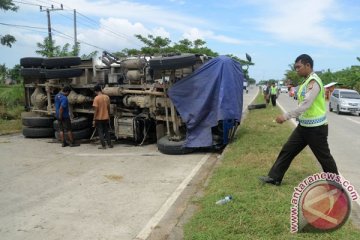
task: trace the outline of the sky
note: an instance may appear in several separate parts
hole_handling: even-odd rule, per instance
[[[46,9],[57,9],[63,4],[63,10],[50,10],[52,34],[57,45],[74,44],[74,9],[76,9],[77,29],[77,38],[81,43],[81,54],[88,54],[94,51],[106,50],[112,52],[120,51],[125,48],[140,48],[144,45],[134,37],[135,34],[159,36],[168,38],[174,43],[186,38],[190,40],[202,39],[206,42],[206,46],[221,55],[232,54],[244,59],[247,52],[255,65],[249,68],[249,75],[257,81],[272,79],[282,80],[298,55],[306,53],[314,58],[314,71],[338,71],[360,63],[357,59],[360,55],[360,1],[354,0],[231,0],[224,1],[214,0],[138,0],[131,1],[111,0],[59,0],[55,1],[35,0],[20,0],[12,2],[19,6],[18,12],[0,11],[0,35],[12,34],[17,40],[11,49],[0,45],[0,63],[12,68],[23,57],[36,57],[37,43],[42,42],[48,34]],[[41,4],[43,11],[39,11]]]

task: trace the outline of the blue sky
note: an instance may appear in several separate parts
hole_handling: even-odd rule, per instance
[[[124,1],[102,0],[65,0],[61,1],[19,0],[14,2],[21,8],[16,12],[0,12],[0,34],[11,33],[18,40],[12,48],[0,47],[0,63],[10,67],[18,63],[21,57],[35,56],[36,42],[42,42],[47,35],[47,21],[46,12],[41,12],[38,5],[50,7],[52,3],[56,9],[63,3],[64,11],[51,11],[51,20],[53,31],[53,36],[58,46],[67,43],[73,44],[74,29],[73,24],[73,9],[78,10],[77,21],[77,37],[81,42],[81,53],[89,53],[96,50],[120,51],[125,48],[139,48],[143,45],[133,36],[137,34],[169,37],[173,43],[185,38],[192,40],[200,38],[206,41],[208,47],[220,54],[233,54],[245,60],[246,52],[251,56],[255,65],[250,68],[250,76],[258,81],[264,79],[283,79],[286,71],[297,56],[303,53],[308,53],[313,57],[316,71],[326,70],[337,71],[360,63],[356,58],[360,56],[360,2],[355,0],[232,0],[225,1],[211,0],[148,0]],[[3,23],[7,24],[36,27],[31,28],[8,26]]]

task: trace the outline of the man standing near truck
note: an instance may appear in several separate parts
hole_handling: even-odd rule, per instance
[[[62,91],[59,92],[55,97],[55,103],[56,117],[58,121],[60,139],[62,143],[62,147],[70,146],[71,147],[79,146],[79,144],[75,144],[73,135],[72,130],[70,117],[69,110],[69,106],[67,97],[70,93],[71,92],[71,88],[69,86],[65,86]],[[64,133],[66,130],[69,141],[69,143],[67,143]]]
[[[94,111],[93,126],[97,129],[101,144],[102,145],[98,148],[101,149],[106,149],[106,146],[104,136],[104,134],[109,148],[113,148],[111,141],[109,130],[110,110],[110,97],[102,93],[101,85],[97,85],[94,87],[94,91],[97,96],[94,99],[93,103]]]

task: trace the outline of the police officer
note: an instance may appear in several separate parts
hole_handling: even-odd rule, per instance
[[[275,108],[276,104],[276,101],[277,95],[278,91],[277,93],[277,86],[276,88],[275,83],[272,83],[271,87],[270,88],[270,95],[272,104]]]
[[[331,155],[327,139],[328,135],[328,124],[326,116],[325,93],[322,81],[313,71],[313,60],[308,54],[303,54],[295,59],[295,69],[298,75],[305,78],[304,82],[299,87],[297,95],[299,104],[296,109],[276,118],[276,122],[280,124],[292,118],[298,118],[299,123],[280,152],[277,159],[270,170],[267,176],[263,176],[259,178],[262,182],[275,185],[280,185],[285,174],[293,159],[308,145],[321,165],[324,172],[329,172],[338,174],[338,170],[335,161]]]

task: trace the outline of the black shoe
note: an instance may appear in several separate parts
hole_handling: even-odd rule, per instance
[[[63,147],[69,146],[69,144],[65,142],[63,142],[62,144],[62,148]]]
[[[111,144],[112,145],[108,145],[108,148],[113,148],[113,145]]]
[[[105,150],[106,148],[106,146],[99,146],[98,149],[102,149]]]
[[[261,182],[271,184],[278,186],[282,185],[281,184],[281,181],[278,181],[268,176],[260,176],[259,179]]]
[[[81,145],[78,143],[70,143],[69,146],[72,147],[77,147]]]

